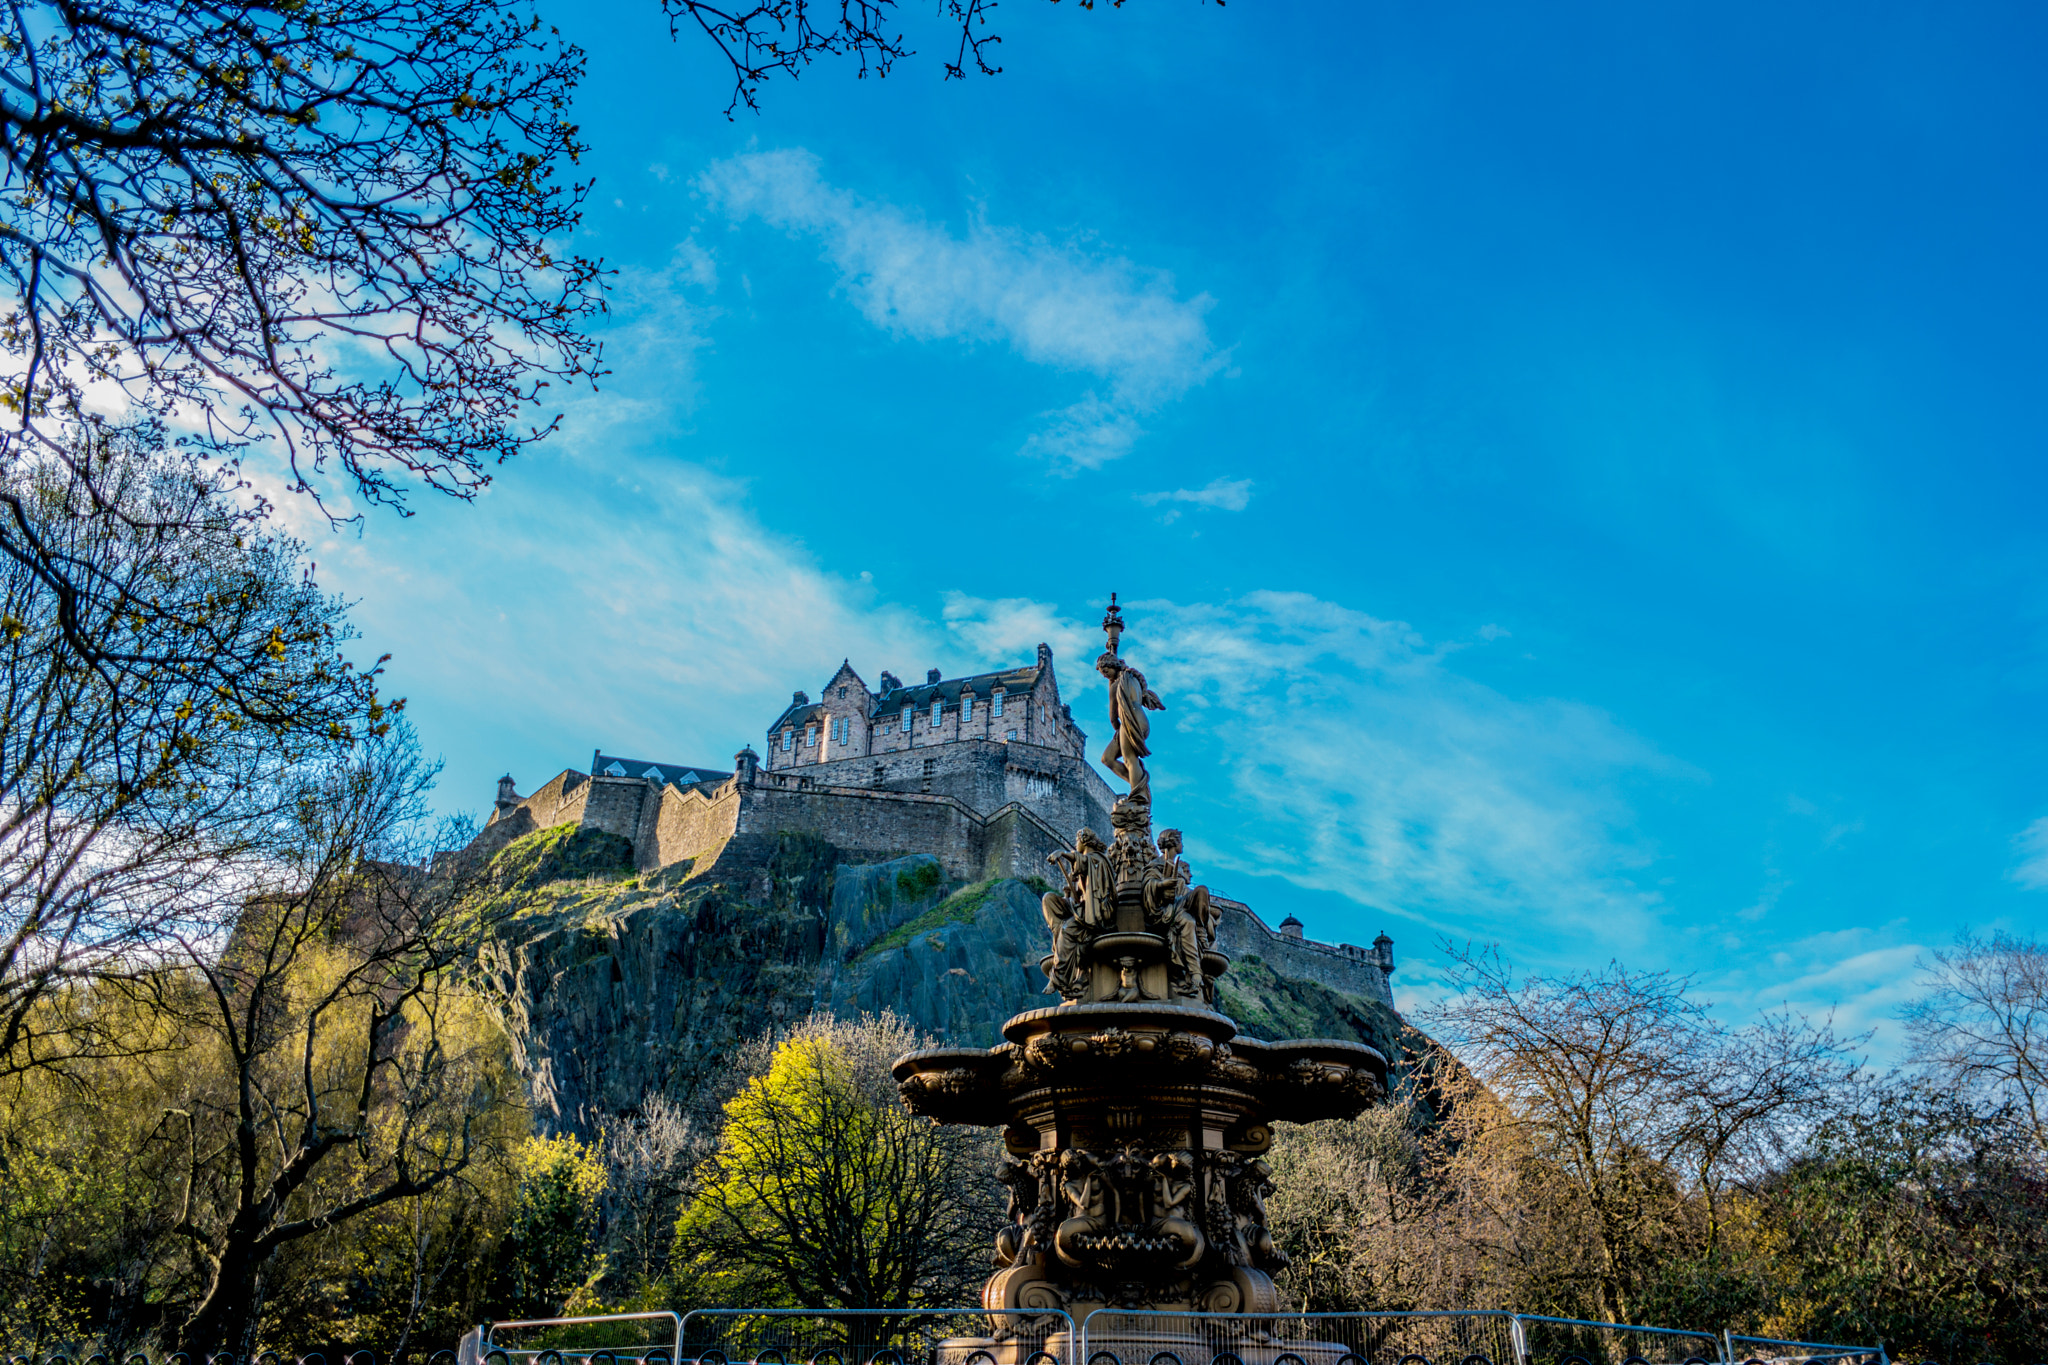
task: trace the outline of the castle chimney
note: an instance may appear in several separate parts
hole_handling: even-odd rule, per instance
[[[887,670],[882,670],[879,677],[879,686],[881,691],[885,693],[901,689],[902,683],[893,673]]]
[[[937,684],[941,679],[941,670],[937,668],[929,668],[927,676],[927,684]]]
[[[808,703],[808,697],[806,692],[802,690],[796,690],[793,694],[792,706],[802,706]]]

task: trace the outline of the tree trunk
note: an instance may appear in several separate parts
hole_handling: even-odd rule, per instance
[[[254,1304],[254,1283],[259,1260],[245,1242],[232,1238],[222,1252],[202,1297],[178,1333],[178,1348],[202,1360],[219,1350],[235,1350],[249,1330]]]

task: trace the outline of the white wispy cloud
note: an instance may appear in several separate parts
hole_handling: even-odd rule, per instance
[[[1690,781],[1689,772],[1594,708],[1558,699],[1514,699],[1454,671],[1451,646],[1434,646],[1409,627],[1304,594],[1258,591],[1225,603],[1132,603],[1127,653],[1144,666],[1170,709],[1155,722],[1154,798],[1184,824],[1214,869],[1278,876],[1435,929],[1501,937],[1512,946],[1559,949],[1558,934],[1597,933],[1609,952],[1643,946],[1665,908],[1658,893],[1637,881],[1655,853],[1635,832],[1624,781],[1648,769]],[[947,612],[955,631],[976,618],[977,605],[963,599]],[[1014,602],[987,619],[1032,617]],[[1068,622],[1077,638],[1091,631]]]
[[[1137,501],[1153,507],[1163,503],[1178,503],[1225,511],[1243,511],[1249,504],[1253,481],[1249,479],[1228,480],[1219,477],[1201,488],[1151,492],[1137,495]]]
[[[2010,875],[2015,882],[2028,889],[2048,890],[2048,816],[2033,821],[2013,840],[2021,859]]]
[[[1071,693],[1091,675],[1092,657],[1101,647],[1100,635],[1060,614],[1055,606],[1025,598],[982,599],[957,591],[946,593],[941,615],[946,629],[972,656],[990,659],[1026,658],[1040,641],[1053,647],[1064,692]]]
[[[1287,813],[1225,856],[1242,866],[1278,872],[1301,884],[1485,934],[1515,928],[1533,912],[1556,930],[1598,930],[1618,949],[1643,940],[1663,903],[1635,880],[1655,852],[1636,835],[1621,781],[1634,770],[1677,768],[1596,708],[1557,699],[1513,699],[1449,668],[1446,653],[1406,626],[1303,594],[1264,592],[1218,605],[1161,604],[1160,673],[1186,701],[1180,728],[1204,733],[1219,750],[1235,800]]]
[[[1716,955],[1717,967],[1701,981],[1701,993],[1713,999],[1724,1016],[1737,1020],[1752,1012],[1787,1007],[1812,1019],[1831,1019],[1840,1036],[1871,1035],[1862,1050],[1880,1068],[1903,1060],[1906,1040],[1898,1018],[1903,1007],[1923,990],[1925,945],[1913,941],[1904,919],[1887,923],[1827,931],[1792,941],[1770,951],[1729,949]]]
[[[1091,468],[1124,455],[1141,433],[1139,418],[1207,379],[1223,362],[1206,329],[1209,296],[1179,297],[1170,278],[1120,258],[974,218],[963,237],[895,205],[868,200],[825,181],[818,158],[800,149],[750,153],[714,163],[696,182],[708,202],[735,221],[751,218],[818,240],[846,295],[870,322],[895,334],[916,338],[1001,341],[1029,362],[1095,375],[1104,385],[1059,413],[1026,447],[1067,467]]]

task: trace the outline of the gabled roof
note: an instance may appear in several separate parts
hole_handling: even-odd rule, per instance
[[[815,721],[825,710],[822,702],[808,702],[801,704],[791,704],[768,728],[768,732],[771,736],[785,728]]]
[[[971,691],[977,697],[986,698],[1000,686],[1008,695],[1026,692],[1036,685],[1041,675],[1040,665],[1033,665],[964,677],[901,687],[877,694],[871,716],[875,718],[896,714],[907,704],[914,709],[928,708],[935,699],[941,700],[948,708],[957,706],[963,693]]]
[[[965,691],[985,700],[999,687],[1011,696],[1034,689],[1044,674],[1052,668],[1050,651],[1041,646],[1037,661],[1029,665],[964,677],[891,688],[871,695],[870,721],[897,716],[906,704],[915,709],[928,709],[936,697],[948,708],[957,707]],[[786,728],[822,720],[826,711],[826,702],[794,702],[766,728],[771,738]],[[866,684],[844,663],[826,685],[826,698],[844,676],[866,688]],[[892,676],[885,669],[883,677]]]
[[[684,786],[707,782],[722,781],[733,776],[730,770],[718,770],[666,763],[658,763],[606,754],[600,751],[594,753],[592,775],[651,777],[660,782]],[[616,773],[607,771],[614,768],[622,770]]]

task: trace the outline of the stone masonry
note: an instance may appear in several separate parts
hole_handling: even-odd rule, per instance
[[[1111,789],[1086,759],[1086,739],[1059,698],[1052,651],[1041,643],[1033,665],[948,681],[932,669],[924,683],[907,687],[886,670],[873,690],[845,663],[813,702],[800,691],[767,730],[767,760],[743,748],[729,772],[594,753],[590,773],[565,770],[530,794],[520,796],[510,775],[500,780],[493,816],[466,852],[487,857],[527,834],[568,825],[600,830],[630,840],[642,874],[689,865],[699,872],[724,857],[744,857],[783,834],[812,834],[839,848],[849,862],[881,862],[908,854],[930,854],[953,880],[1044,877],[1050,852],[1068,847],[1083,826],[1110,839]],[[1257,955],[1284,973],[1391,1005],[1392,942],[1383,935],[1371,949],[1307,941],[1291,917],[1276,932],[1241,902],[1218,897],[1217,948],[1232,956]]]

